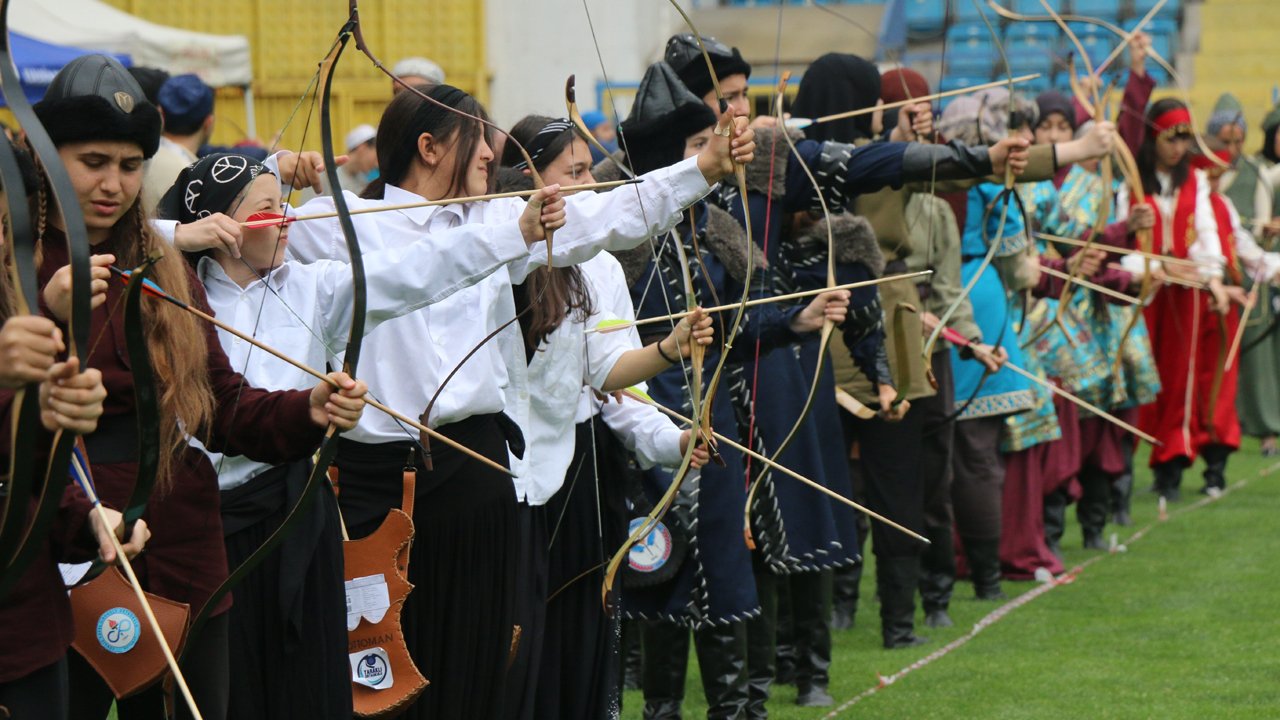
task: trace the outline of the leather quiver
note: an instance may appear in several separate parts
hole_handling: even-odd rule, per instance
[[[166,659],[133,589],[118,568],[111,567],[90,581],[71,590],[70,595],[75,631],[72,647],[92,666],[118,699],[126,698],[148,688],[168,672]],[[145,594],[173,654],[178,657],[187,636],[190,606],[151,593]]]
[[[345,577],[346,581],[377,575],[384,576],[391,606],[377,623],[361,616],[357,626],[348,632],[349,650],[353,666],[352,691],[355,716],[363,718],[386,717],[400,712],[421,694],[429,683],[415,665],[408,651],[401,624],[401,615],[405,601],[413,586],[407,579],[409,554],[414,532],[411,516],[413,504],[414,472],[406,470],[403,510],[393,508],[375,532],[364,538],[344,542]],[[368,682],[357,682],[355,672],[365,673],[368,662]],[[390,667],[377,667],[385,661]],[[384,685],[380,678],[390,681]]]

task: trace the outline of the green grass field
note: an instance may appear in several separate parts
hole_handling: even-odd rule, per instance
[[[1150,524],[1154,526],[1123,553],[1108,554],[1080,549],[1079,529],[1072,516],[1064,543],[1069,569],[1102,554],[1070,584],[1061,585],[1013,611],[958,648],[856,704],[841,707],[877,682],[877,673],[889,676],[971,631],[973,625],[999,605],[972,600],[972,586],[960,583],[951,609],[956,628],[922,631],[931,641],[918,649],[887,651],[880,647],[878,609],[873,600],[861,605],[855,628],[835,634],[831,686],[835,708],[797,708],[794,688],[775,686],[769,717],[782,719],[847,718],[941,719],[966,718],[1280,718],[1280,535],[1275,518],[1280,515],[1280,466],[1271,476],[1259,476],[1276,462],[1262,458],[1251,440],[1231,460],[1228,472],[1230,492],[1217,501],[1194,510],[1187,509],[1201,498],[1199,467],[1186,474],[1183,501],[1170,506],[1170,520],[1158,523],[1156,496],[1147,492],[1151,476],[1144,470],[1136,479],[1132,528],[1108,527],[1123,541]],[[695,659],[691,658],[684,717],[703,718],[706,710]],[[643,700],[639,692],[626,693],[623,718],[640,718]],[[1005,583],[1010,596],[1035,589],[1036,583]],[[863,598],[874,597],[874,572],[864,572]]]

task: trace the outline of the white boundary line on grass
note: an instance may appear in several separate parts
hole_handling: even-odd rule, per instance
[[[1050,582],[1046,582],[1002,605],[978,621],[969,632],[917,661],[888,676],[877,673],[877,684],[867,688],[824,715],[824,720],[836,718],[855,705],[897,682],[913,672],[923,668],[966,644],[984,630],[1005,617],[1014,610],[1027,604],[1060,586],[1074,582],[1080,573],[1093,564],[1119,551],[1115,548],[1111,552],[1094,556],[1081,563]],[[1156,526],[1171,519],[1206,506],[1222,499],[1232,492],[1248,485],[1250,478],[1233,483],[1216,497],[1208,496],[1190,505],[1180,508],[1134,532],[1122,545],[1127,546],[1139,540]],[[1280,470],[1280,463],[1276,463],[1260,471],[1256,477],[1264,477]]]

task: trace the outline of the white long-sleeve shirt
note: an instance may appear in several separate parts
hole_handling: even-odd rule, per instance
[[[546,243],[536,243],[525,257],[512,261],[482,281],[425,308],[383,324],[367,336],[360,374],[374,395],[411,416],[423,410],[441,382],[484,337],[516,315],[510,286],[547,261]],[[604,249],[627,249],[678,224],[683,209],[710,191],[694,157],[673,166],[646,174],[642,183],[599,194],[578,194],[566,198],[567,224],[555,233],[553,244],[555,266],[581,263]],[[428,423],[438,427],[480,414],[505,412],[525,430],[529,428],[527,367],[518,325],[505,328],[499,339],[486,344],[461,367],[433,408]],[[471,204],[424,207],[368,214],[378,225],[377,233],[359,235],[363,251],[404,246],[422,235],[454,227],[476,227],[476,231],[517,221],[526,204],[522,199],[505,199]],[[290,254],[302,262],[347,258],[346,245],[336,221],[298,222],[291,227]],[[392,419],[368,412],[346,437],[363,443],[383,443],[403,440],[404,434]],[[345,196],[352,208],[412,202],[423,198],[389,185],[382,201]],[[332,198],[320,197],[295,210],[298,216],[332,210]],[[513,456],[511,469],[521,475],[523,463]]]
[[[1263,251],[1252,234],[1242,226],[1240,216],[1230,200],[1225,200],[1231,220],[1236,254],[1244,274],[1251,278],[1258,278],[1264,283],[1275,282],[1280,271],[1280,253]]]
[[[307,265],[291,261],[243,288],[228,277],[217,261],[207,257],[200,261],[197,272],[218,319],[317,370],[345,350],[352,318],[354,281],[349,264],[325,260]],[[529,254],[526,245],[518,231],[513,234],[498,232],[487,238],[467,236],[470,243],[445,253],[457,231],[420,236],[418,242],[364,254],[366,281],[366,333],[389,319],[420,309],[476,282],[508,263]],[[231,364],[254,386],[274,390],[311,388],[317,383],[316,378],[219,328],[218,336]],[[272,466],[240,457],[227,457],[206,450],[219,475],[220,487],[225,490],[243,484]],[[433,265],[437,272],[423,273],[418,268]],[[366,355],[371,364],[379,361]]]
[[[1196,175],[1196,195],[1194,217],[1195,240],[1188,245],[1188,258],[1201,263],[1200,273],[1204,280],[1221,279],[1225,263],[1217,233],[1217,225],[1209,196],[1209,181],[1200,170],[1192,170]],[[1156,252],[1168,254],[1174,249],[1172,236],[1177,202],[1177,188],[1171,188],[1172,178],[1169,174],[1157,171],[1156,177],[1162,189],[1161,193],[1155,197],[1157,208],[1161,215],[1161,225],[1167,237],[1155,238]],[[1138,277],[1145,275],[1147,263],[1138,255],[1127,255],[1121,260],[1122,268]],[[1117,195],[1117,221],[1125,221],[1129,214],[1129,194],[1127,186],[1122,185]]]
[[[589,388],[583,388],[578,400],[574,421],[580,423],[588,421],[596,414],[601,414],[605,423],[619,440],[636,456],[642,467],[662,466],[675,468],[681,462],[680,439],[682,431],[666,416],[653,407],[627,399],[620,403],[611,399],[602,403]],[[620,266],[615,261],[607,270],[607,282],[593,282],[596,310],[625,321],[634,321],[635,317],[632,300]],[[633,349],[642,347],[638,333],[632,325],[625,330],[611,333],[593,333],[587,336],[588,345],[602,338],[616,337]],[[637,387],[647,392],[647,386],[641,382]]]

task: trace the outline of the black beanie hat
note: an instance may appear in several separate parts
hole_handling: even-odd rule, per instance
[[[712,78],[695,36],[689,33],[672,36],[668,41],[663,59],[674,71],[684,85],[698,98],[703,98],[714,89]],[[751,73],[751,65],[745,61],[737,48],[731,48],[712,37],[702,36],[702,41],[712,62],[717,78],[723,78],[740,73],[749,78]]]
[[[715,124],[717,115],[699,98],[695,96],[680,80],[672,68],[664,62],[656,62],[646,70],[630,112],[619,128],[631,167],[638,175],[682,160],[687,138]]]
[[[79,57],[57,73],[41,101],[35,104],[34,110],[56,146],[78,141],[111,140],[133,142],[139,146],[145,158],[153,157],[158,147],[161,131],[160,112],[146,98],[138,82],[115,58],[98,54]]]

